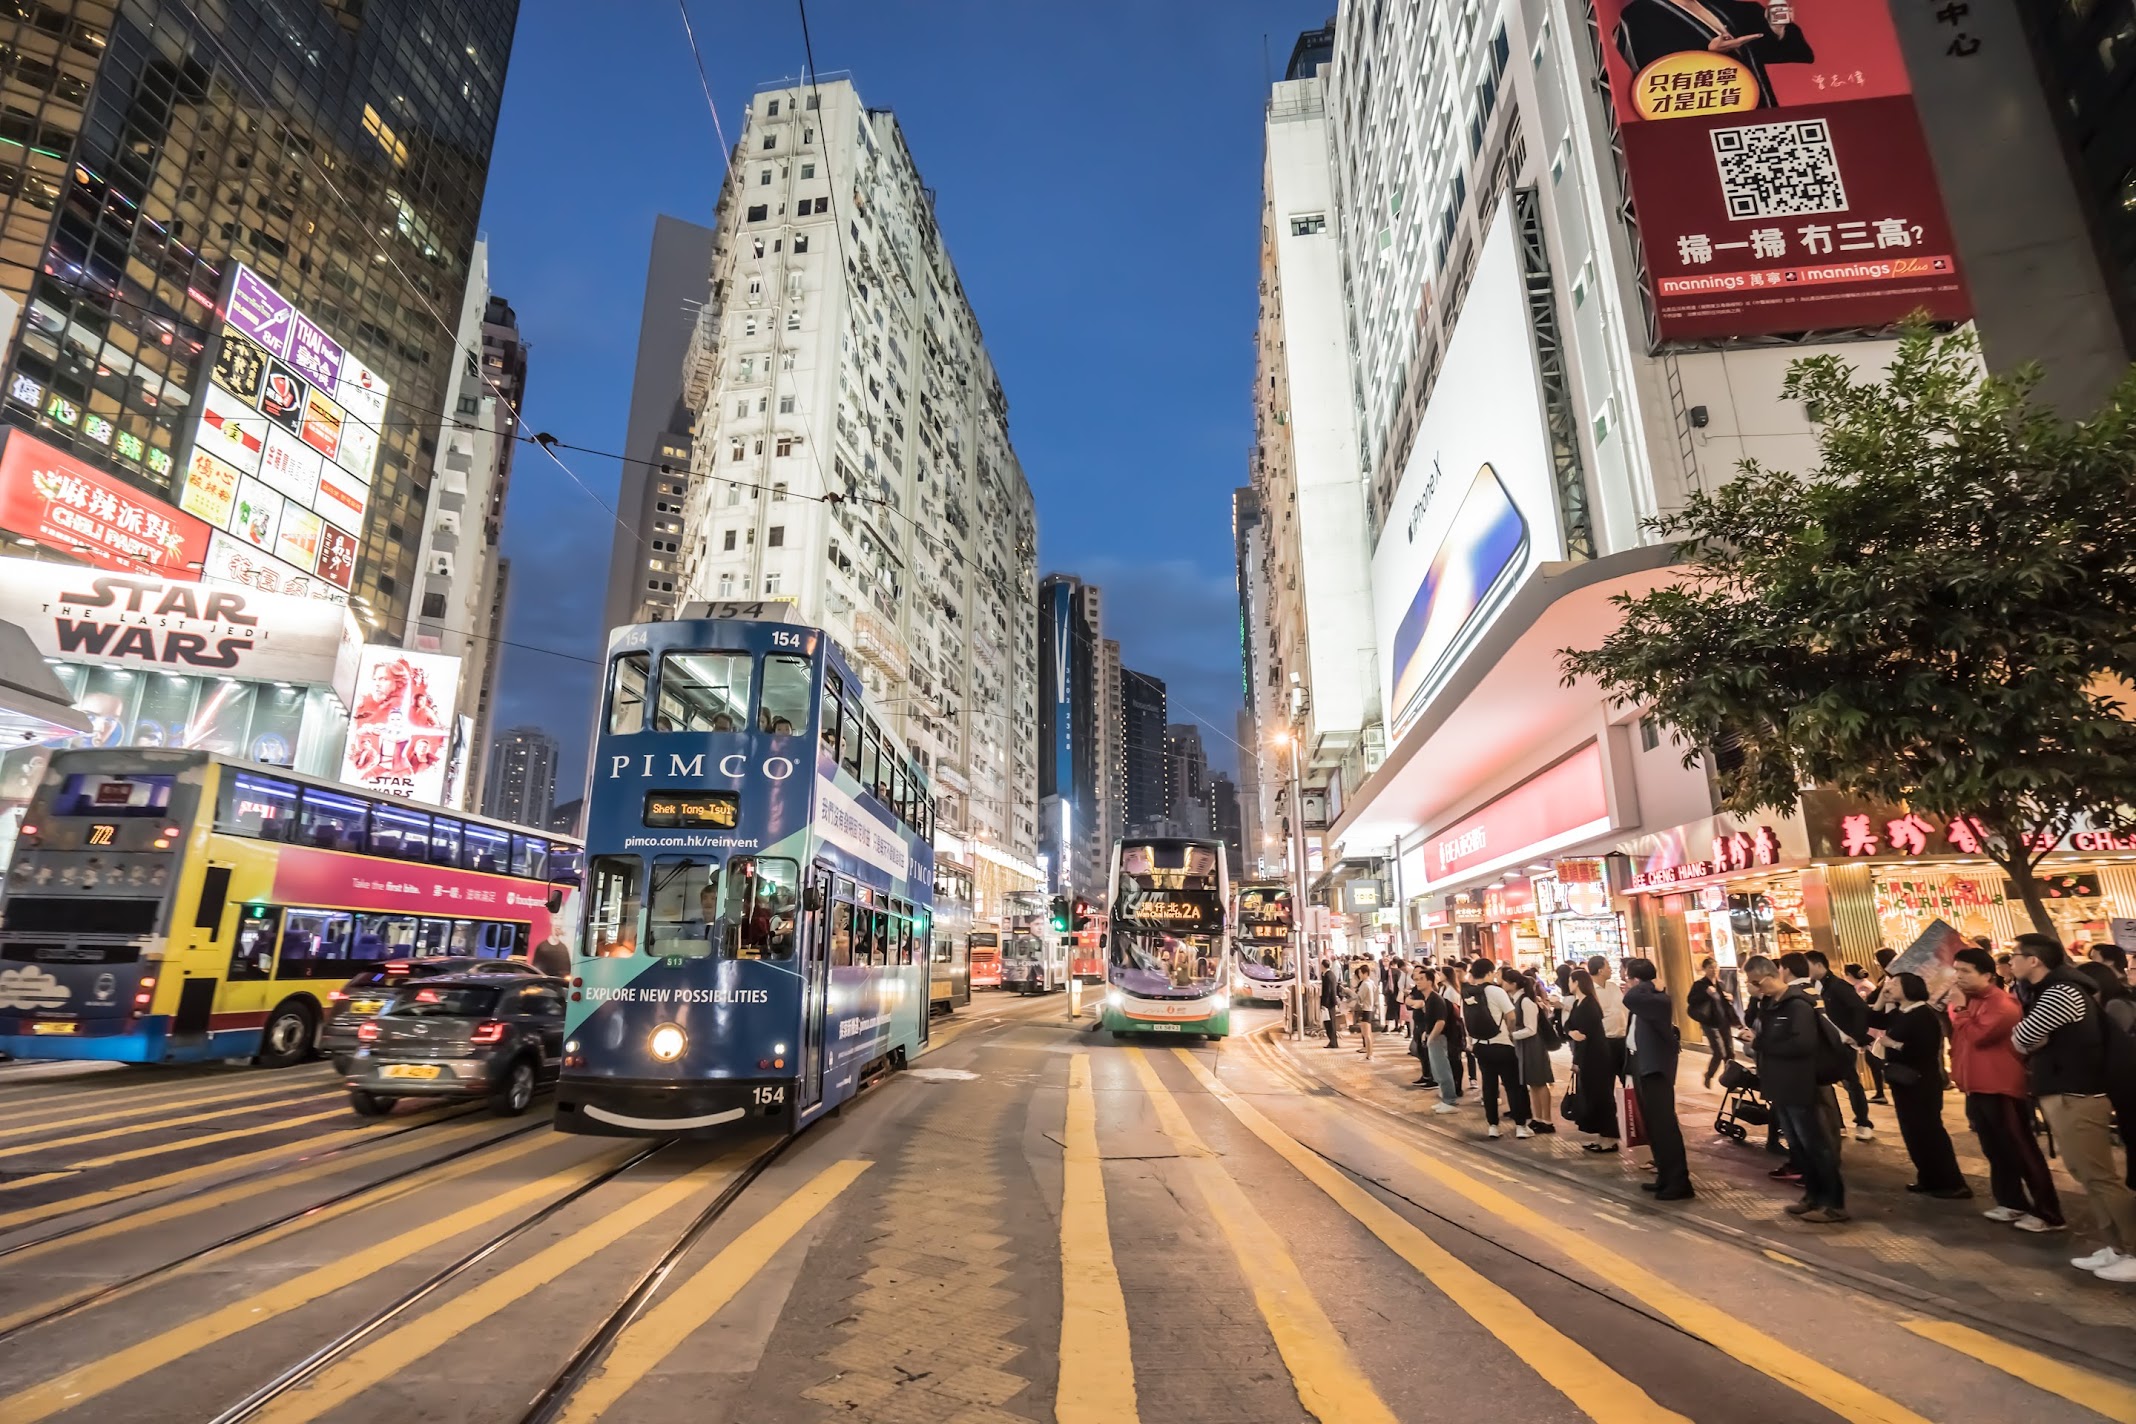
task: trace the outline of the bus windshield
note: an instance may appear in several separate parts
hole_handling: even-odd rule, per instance
[[[1132,993],[1155,993],[1167,990],[1189,990],[1205,992],[1216,985],[1221,965],[1219,942],[1214,935],[1126,931],[1112,936],[1112,980]]]

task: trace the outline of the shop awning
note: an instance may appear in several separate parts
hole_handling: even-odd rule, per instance
[[[0,746],[41,739],[66,733],[85,734],[91,729],[88,717],[73,707],[69,695],[24,630],[14,623],[0,621]]]
[[[1560,649],[1593,646],[1618,624],[1619,614],[1610,601],[1616,594],[1641,594],[1674,580],[1673,546],[1646,546],[1603,558],[1552,565],[1514,598],[1378,770],[1350,798],[1328,837],[1346,855],[1386,854],[1396,838],[1434,827],[1541,767],[1575,742],[1582,727],[1592,736],[1602,701],[1593,683],[1562,686]]]

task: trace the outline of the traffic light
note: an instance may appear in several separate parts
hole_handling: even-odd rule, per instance
[[[1054,897],[1050,903],[1049,912],[1051,928],[1057,933],[1067,933],[1072,929],[1071,912],[1069,902],[1066,897]]]
[[[1093,906],[1089,900],[1079,896],[1074,901],[1071,924],[1074,930],[1081,931],[1087,927],[1094,912]]]

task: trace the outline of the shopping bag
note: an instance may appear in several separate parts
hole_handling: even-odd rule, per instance
[[[1635,1148],[1648,1144],[1648,1137],[1636,1094],[1631,1082],[1623,1082],[1619,1086],[1625,1146]]]

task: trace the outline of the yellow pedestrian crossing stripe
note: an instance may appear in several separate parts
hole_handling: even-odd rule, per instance
[[[1941,1344],[2121,1424],[2136,1424],[2136,1388],[2064,1363],[1955,1322],[1911,1318],[1901,1323],[1912,1333]]]
[[[82,1172],[259,1135],[287,1130],[332,1118],[346,1118],[349,1110],[343,1105],[315,1113],[169,1143],[137,1148],[73,1164],[66,1169],[39,1173],[0,1184],[0,1191],[16,1191],[47,1182],[65,1179]]]
[[[330,1091],[270,1104],[252,1103],[183,1115],[154,1122],[104,1127],[70,1136],[13,1147],[0,1150],[0,1160],[44,1154],[60,1148],[122,1136],[130,1136],[159,1131],[245,1114],[258,1114],[271,1107],[294,1106],[342,1096],[338,1091]],[[205,1139],[190,1138],[177,1145],[195,1145]]]
[[[301,1096],[303,1091],[330,1086],[332,1080],[306,1075],[301,1083],[272,1076],[254,1077],[243,1088],[219,1093],[196,1092],[198,1085],[114,1095],[115,1101],[107,1105],[101,1101],[85,1104],[65,1103],[29,1108],[10,1099],[5,1121],[12,1125],[0,1130],[0,1141],[78,1126],[105,1124],[181,1109],[190,1109],[231,1102]]]

